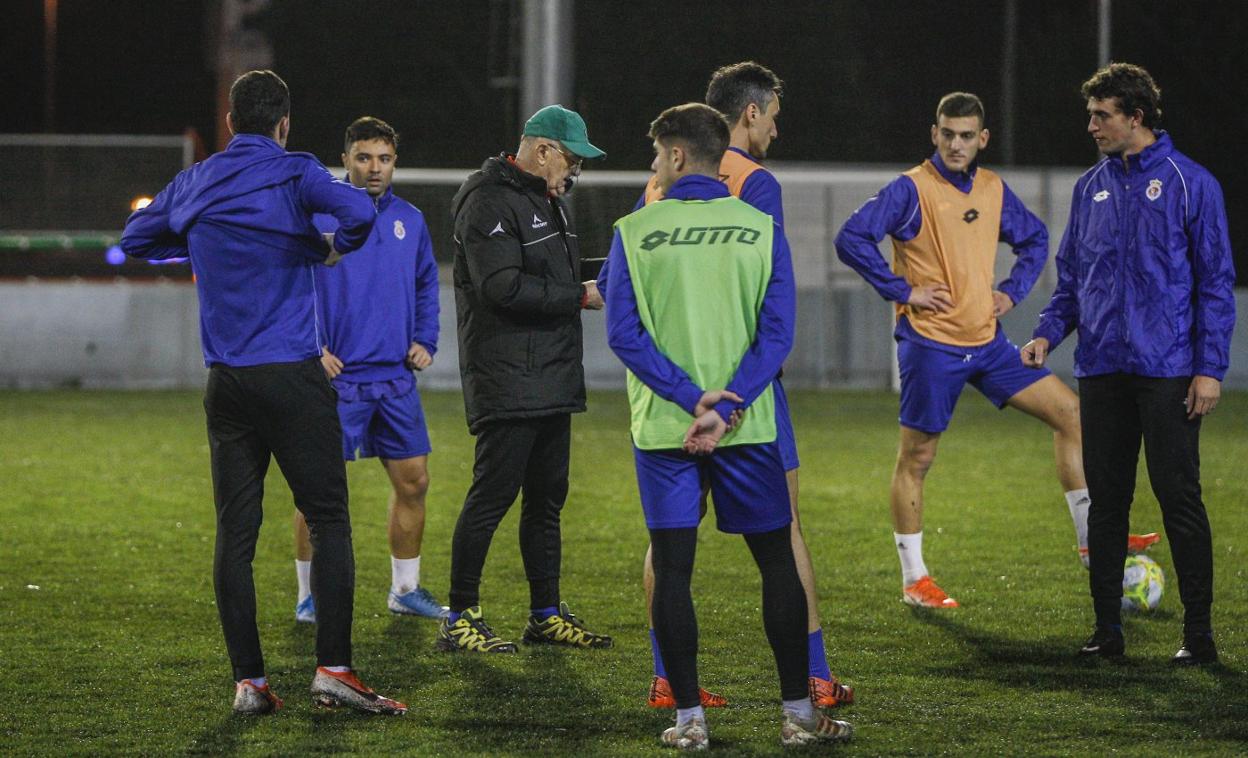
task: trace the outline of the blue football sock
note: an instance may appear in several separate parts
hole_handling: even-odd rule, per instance
[[[558,607],[544,607],[546,608],[531,609],[531,616],[538,620],[543,620],[551,616],[558,615]]]
[[[259,688],[263,688],[267,683],[267,676],[262,676],[260,677],[253,677],[242,680],[251,682],[255,687]]]
[[[448,624],[452,625],[456,623],[462,615],[462,611],[455,611],[451,610],[448,615]]]
[[[808,634],[809,663],[808,670],[810,676],[828,680],[832,678],[824,647],[822,628]]]
[[[649,633],[652,649],[652,655],[654,666],[654,675],[666,679],[667,675],[664,665],[654,629],[650,629]]]

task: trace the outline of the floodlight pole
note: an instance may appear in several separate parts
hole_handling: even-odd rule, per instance
[[[1111,62],[1112,7],[1111,0],[1098,0],[1098,65],[1102,67],[1106,66]]]
[[[537,110],[545,105],[560,103],[575,109],[572,99],[574,72],[574,0],[522,0],[523,43],[521,61],[521,87],[519,123],[523,123]]]
[[[1002,162],[1007,165],[1012,165],[1016,162],[1015,131],[1018,8],[1016,0],[1007,0],[1004,13],[1002,80],[1001,129],[1002,142],[1001,149]]]
[[[229,110],[229,92],[235,78],[249,70],[271,68],[274,54],[272,46],[266,35],[259,30],[248,27],[247,20],[268,7],[272,0],[221,0],[218,6],[213,64],[216,71],[216,150],[223,150],[232,138],[226,122],[226,115]]]
[[[43,116],[44,132],[54,133],[56,129],[56,76],[58,0],[44,0],[44,99]]]

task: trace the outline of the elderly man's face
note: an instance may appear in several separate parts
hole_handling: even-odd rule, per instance
[[[538,146],[539,164],[542,168],[542,175],[546,180],[549,193],[556,196],[561,196],[570,190],[573,184],[570,180],[580,174],[583,160],[555,141],[545,142]]]

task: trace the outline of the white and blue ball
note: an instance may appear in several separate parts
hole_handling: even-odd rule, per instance
[[[1125,561],[1123,583],[1122,610],[1130,612],[1148,612],[1157,609],[1164,592],[1165,576],[1161,566],[1149,557],[1142,555],[1129,555]]]

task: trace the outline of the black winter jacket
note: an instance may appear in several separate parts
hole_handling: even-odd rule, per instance
[[[469,432],[476,434],[484,424],[501,419],[530,418],[584,411],[586,406],[581,315],[584,288],[579,279],[580,258],[576,235],[563,200],[548,197],[544,180],[518,169],[504,154],[489,159],[462,184],[453,201],[455,255],[454,274],[460,367]]]

